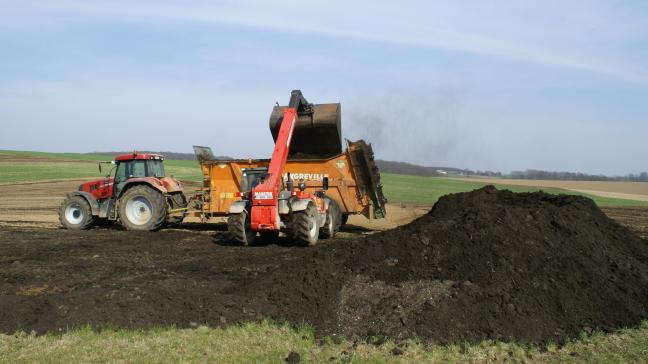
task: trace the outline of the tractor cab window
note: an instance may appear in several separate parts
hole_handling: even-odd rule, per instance
[[[147,176],[158,177],[164,177],[164,170],[163,161],[161,160],[148,160],[147,162],[148,172]]]
[[[147,177],[164,177],[164,168],[162,160],[131,160],[129,161],[123,161],[118,164],[115,177],[118,182],[123,182],[130,178]]]
[[[142,160],[135,160],[130,162],[130,165],[131,169],[129,174],[128,175],[129,178],[146,177],[146,161]]]
[[[115,177],[114,177],[116,182],[120,181],[124,181],[127,179],[126,168],[126,164],[129,162],[119,162],[116,169],[115,173]]]

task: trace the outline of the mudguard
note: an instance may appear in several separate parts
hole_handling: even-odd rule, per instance
[[[292,212],[296,212],[305,210],[310,202],[313,200],[309,199],[295,199],[290,202]]]
[[[229,212],[231,214],[237,214],[242,212],[246,210],[247,202],[248,201],[242,200],[237,200],[239,201],[235,201],[230,205]]]
[[[76,191],[70,194],[80,196],[86,199],[90,205],[91,209],[92,215],[95,216],[99,215],[100,210],[98,201],[95,199],[93,195],[87,192],[83,191]]]
[[[167,191],[159,180],[155,178],[151,177],[143,177],[139,178],[129,178],[125,183],[119,192],[119,196],[116,197],[119,198],[123,195],[125,191],[134,185],[141,184],[145,184],[158,191],[164,195]]]
[[[285,215],[289,213],[290,211],[288,200],[284,199],[280,199],[279,201],[278,199],[278,213],[281,215]]]

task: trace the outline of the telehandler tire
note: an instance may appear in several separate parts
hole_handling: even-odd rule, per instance
[[[92,213],[90,205],[86,199],[82,196],[74,195],[66,198],[61,204],[59,210],[59,220],[64,227],[68,229],[78,230],[87,229],[91,227],[95,224],[96,220]]]
[[[312,246],[317,243],[319,236],[319,227],[317,221],[317,211],[313,203],[309,203],[305,210],[293,213],[293,217],[291,233],[294,242],[305,246]]]
[[[257,233],[250,228],[250,223],[247,211],[242,211],[244,212],[233,214],[229,214],[227,222],[228,230],[228,236],[229,240],[233,242],[243,246],[247,246],[253,243]]]
[[[165,198],[160,192],[146,185],[136,185],[127,190],[122,196],[119,201],[119,219],[122,225],[129,230],[152,231],[158,230],[165,224],[167,215]]]
[[[324,224],[320,229],[320,237],[326,239],[334,237],[338,230],[341,224],[341,219],[342,217],[338,206],[335,200],[331,199],[326,214],[326,220]]]

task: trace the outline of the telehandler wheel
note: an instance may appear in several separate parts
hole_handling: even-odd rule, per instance
[[[65,228],[78,230],[87,229],[93,226],[96,220],[92,214],[90,205],[84,197],[75,195],[66,198],[61,204],[59,210],[59,219],[61,223]]]
[[[306,209],[302,211],[296,212],[293,215],[293,219],[291,232],[293,241],[299,244],[307,246],[311,246],[317,243],[319,235],[319,227],[317,221],[317,211],[313,203],[309,203]]]
[[[324,224],[320,229],[320,237],[325,239],[334,237],[339,229],[341,221],[341,214],[338,206],[335,200],[330,199],[326,215],[326,220]]]
[[[121,223],[129,230],[133,230],[152,231],[160,229],[164,224],[166,220],[166,202],[164,196],[158,191],[146,185],[136,185],[126,191],[120,199],[119,204],[119,218]]]
[[[257,233],[250,228],[250,220],[247,212],[243,211],[244,212],[233,214],[229,214],[227,222],[228,230],[228,236],[231,241],[240,245],[245,246],[249,245],[253,243]]]

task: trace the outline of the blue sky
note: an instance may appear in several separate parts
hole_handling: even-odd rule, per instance
[[[379,158],[423,164],[507,171],[530,168],[618,174],[648,170],[645,138],[648,134],[648,3],[641,1],[510,1],[397,2],[363,1],[252,2],[240,1],[42,1],[0,2],[0,148],[74,152],[144,149],[190,152],[192,145],[210,145],[215,153],[241,157],[269,157],[273,145],[266,122],[275,100],[285,105],[292,89],[300,88],[311,102],[342,102],[344,137],[371,141]]]

